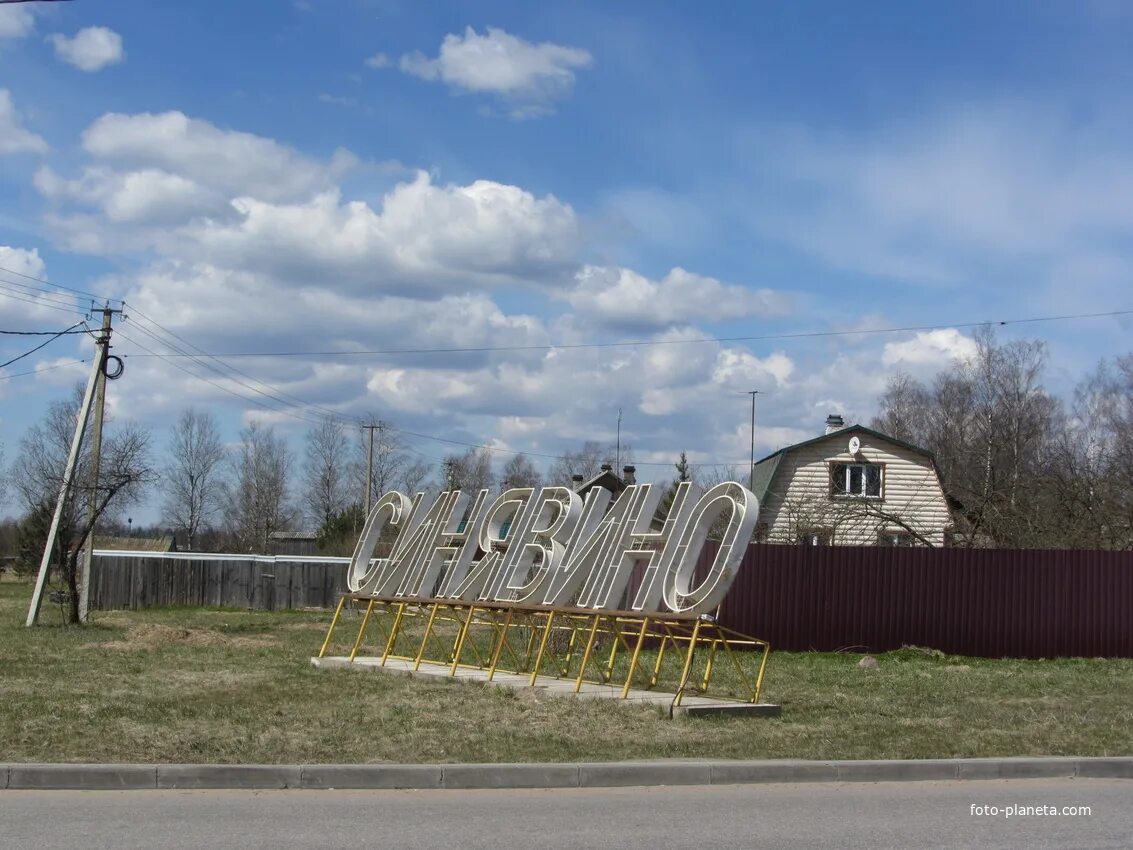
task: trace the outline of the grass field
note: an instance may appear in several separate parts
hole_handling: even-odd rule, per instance
[[[256,612],[192,609],[99,613],[87,628],[62,627],[58,610],[45,605],[41,627],[24,629],[30,585],[0,583],[0,761],[241,762],[269,763],[571,761],[658,758],[904,758],[1033,755],[1133,755],[1133,660],[1076,659],[1035,661],[969,659],[912,649],[880,655],[878,669],[860,669],[858,655],[773,653],[763,696],[784,706],[781,719],[669,719],[656,709],[565,699],[452,682],[429,682],[369,673],[315,670],[309,666],[330,620],[330,612]]]

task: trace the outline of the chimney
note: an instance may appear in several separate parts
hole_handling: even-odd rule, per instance
[[[628,486],[636,483],[635,477],[636,467],[632,465],[627,465],[623,467],[623,482]]]
[[[576,492],[580,489],[584,481],[584,476],[580,474],[573,474],[572,477],[572,481],[573,487]]]
[[[842,416],[837,414],[832,414],[827,417],[825,425],[825,434],[831,434],[844,428],[844,421]]]
[[[602,464],[600,468],[602,472],[612,472],[613,467],[610,463]]]

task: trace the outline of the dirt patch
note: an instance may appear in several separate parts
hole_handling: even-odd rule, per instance
[[[274,640],[258,637],[232,636],[210,629],[188,628],[152,623],[123,623],[126,629],[124,639],[84,644],[83,648],[122,650],[146,650],[169,646],[257,648],[275,645]],[[109,623],[105,620],[106,625],[119,625],[119,623]]]

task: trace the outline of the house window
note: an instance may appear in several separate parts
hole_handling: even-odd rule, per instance
[[[831,465],[831,497],[847,496],[870,497],[877,498],[881,497],[882,469],[881,465],[866,463],[836,463]]]
[[[809,527],[800,527],[796,533],[796,544],[804,546],[828,546],[832,545],[833,533],[833,529],[829,528]]]
[[[884,530],[878,533],[878,546],[887,547],[912,547],[921,544],[911,533],[901,530]]]

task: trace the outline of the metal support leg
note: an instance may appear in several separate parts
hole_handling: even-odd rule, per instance
[[[343,595],[340,599],[335,611],[335,613],[323,643],[318,654],[318,658],[323,658],[328,648],[334,631],[338,623],[347,598]]]
[[[373,609],[375,602],[376,601],[372,600],[368,603],[361,626],[349,657],[349,661],[353,663],[361,643]]]

